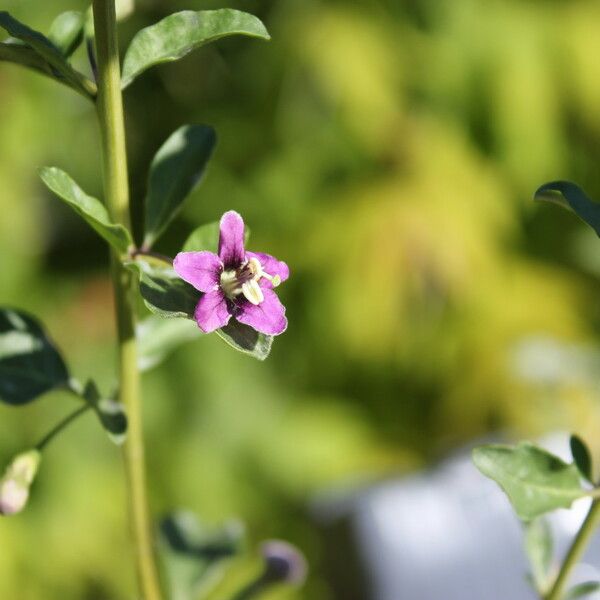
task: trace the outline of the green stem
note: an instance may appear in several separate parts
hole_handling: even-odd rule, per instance
[[[594,500],[591,505],[590,509],[575,538],[562,564],[559,572],[549,592],[543,596],[543,600],[561,600],[563,596],[569,577],[574,566],[579,562],[595,530],[600,523],[600,500]]]
[[[119,350],[120,400],[126,406],[128,418],[128,434],[123,453],[127,480],[130,516],[138,579],[143,600],[161,600],[161,595],[152,540],[149,511],[147,498],[139,371],[137,365],[137,351],[135,335],[135,282],[129,271],[123,267],[116,253],[111,251],[111,264],[115,301]],[[98,99],[97,104],[102,140],[104,176],[104,190],[107,208],[113,220],[130,228],[128,177],[125,134],[115,11],[115,0],[93,0],[93,5],[98,75]]]
[[[71,413],[46,434],[36,446],[37,451],[41,451],[64,429],[81,415],[91,409],[91,406],[86,404]]]

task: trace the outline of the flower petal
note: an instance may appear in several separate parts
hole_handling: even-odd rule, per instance
[[[278,335],[284,332],[287,327],[287,320],[285,316],[285,308],[280,301],[276,294],[271,289],[261,286],[264,296],[264,300],[258,305],[254,305],[245,299],[236,301],[238,311],[235,316],[238,321],[248,325],[260,332],[269,335]]]
[[[181,252],[175,258],[173,264],[174,269],[179,276],[198,290],[202,292],[209,292],[218,288],[220,274],[223,268],[223,264],[217,255],[211,252],[205,251],[200,252]]]
[[[231,315],[225,297],[221,291],[217,290],[204,294],[200,299],[196,307],[194,316],[197,323],[204,333],[209,333],[224,326],[229,322]]]
[[[222,217],[220,222],[219,253],[220,258],[226,267],[237,266],[244,262],[245,255],[244,248],[244,223],[242,218],[236,211],[228,211]]]
[[[279,276],[281,282],[282,282],[289,278],[289,267],[285,262],[281,261],[270,255],[263,253],[246,252],[246,259],[255,258],[259,261],[264,272],[273,277]],[[265,279],[261,279],[261,285],[263,282],[268,282],[267,287],[272,288],[272,284]]]

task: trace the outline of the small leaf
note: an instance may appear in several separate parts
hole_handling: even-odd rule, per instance
[[[234,35],[243,35],[267,40],[271,38],[262,22],[256,17],[247,13],[231,9],[221,9],[206,11],[185,11],[172,14],[154,25],[141,30],[133,39],[126,53],[124,61],[122,87],[126,88],[140,73],[157,64],[174,61],[183,57],[201,46],[224,37]]]
[[[68,370],[59,352],[48,338],[39,322],[32,317],[22,312],[2,307],[0,311],[0,401],[14,405],[25,404],[54,389],[67,386],[69,379]]]
[[[18,44],[4,42],[0,44],[0,61],[9,62],[21,65],[34,70],[51,78],[55,79],[55,75],[51,66],[33,49],[23,44]]]
[[[49,31],[48,38],[61,53],[64,57],[68,58],[79,46],[83,39],[83,35],[84,17],[83,13],[76,11],[68,11],[59,15],[52,24]]]
[[[584,441],[577,435],[571,435],[570,440],[570,448],[575,463],[582,477],[592,484],[593,482],[592,467],[592,459],[588,448]]]
[[[600,204],[591,200],[576,184],[566,181],[555,181],[543,185],[535,192],[534,197],[535,200],[552,202],[572,211],[595,230],[596,234],[600,237]]]
[[[147,371],[157,366],[180,345],[198,338],[203,334],[196,324],[187,319],[165,319],[152,314],[137,325],[138,355],[138,366],[141,371]]]
[[[139,286],[141,295],[146,305],[150,311],[163,317],[176,317],[193,318],[195,309],[201,294],[187,283],[178,277],[172,267],[166,264],[164,266],[152,265],[148,261],[139,259],[124,264],[139,275]]]
[[[160,525],[159,544],[159,553],[165,568],[169,592],[168,597],[172,600],[193,600],[210,586],[215,584],[222,575],[226,561],[239,553],[243,540],[243,529],[237,521],[220,528],[209,527],[201,523],[194,514],[186,511],[180,511],[165,518]]]
[[[537,518],[526,525],[525,540],[525,548],[531,568],[533,579],[537,590],[542,592],[546,589],[549,579],[553,558],[553,543],[552,532],[549,524],[547,520],[543,518]]]
[[[592,581],[579,584],[575,586],[568,591],[564,597],[564,600],[575,600],[589,595],[595,592],[600,591],[600,582],[590,582]]]
[[[55,78],[62,81],[86,97],[94,99],[97,91],[95,84],[81,73],[73,69],[61,52],[49,39],[39,32],[32,29],[15,19],[7,11],[0,11],[0,26],[12,36],[23,42],[33,49],[52,68]]]
[[[477,468],[485,475],[497,482],[508,496],[518,516],[524,520],[530,520],[542,514],[558,508],[569,508],[573,501],[585,495],[585,491],[581,487],[577,468],[572,464],[566,464],[559,458],[529,443],[521,443],[515,447],[500,445],[492,445],[475,448],[473,452],[473,460]]]
[[[266,359],[270,353],[273,341],[273,336],[269,336],[258,332],[249,326],[232,319],[224,328],[216,330],[216,333],[233,348],[241,352],[252,356],[257,359],[262,361]]]
[[[147,196],[145,202],[145,234],[144,247],[150,247],[179,211],[185,199],[199,182],[213,151],[216,141],[215,131],[210,127],[202,125],[187,125],[176,130],[166,141],[158,151],[151,164]]]
[[[128,422],[124,406],[120,403],[112,399],[102,397],[94,381],[90,380],[86,383],[83,393],[84,399],[91,405],[103,427],[112,441],[118,445],[122,444],[125,440],[128,426]]]
[[[217,254],[220,231],[220,224],[218,221],[203,225],[194,230],[187,239],[183,246],[182,251],[186,252],[191,251],[210,251]],[[250,236],[250,229],[245,225],[244,238],[244,243],[247,244]]]
[[[53,167],[49,168],[45,167],[40,170],[40,177],[47,187],[72,208],[102,237],[118,251],[124,254],[133,244],[130,233],[121,225],[112,223],[104,205],[97,199],[87,195],[64,171]]]

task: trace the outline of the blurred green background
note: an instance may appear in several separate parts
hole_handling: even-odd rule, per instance
[[[289,263],[293,275],[280,290],[291,324],[264,365],[236,353],[212,335],[184,346],[144,379],[151,506],[157,515],[184,505],[216,524],[235,515],[246,521],[251,547],[264,538],[283,537],[303,548],[313,569],[307,586],[299,592],[276,590],[270,598],[341,599],[330,565],[336,561],[309,507],[315,494],[348,491],[425,466],[474,438],[499,429],[530,438],[553,429],[576,429],[589,438],[600,424],[594,368],[598,365],[600,248],[593,233],[566,212],[531,202],[533,190],[548,179],[570,178],[600,198],[600,6],[594,0],[353,0],[282,0],[182,1],[137,0],[137,12],[120,26],[123,49],[136,31],[177,10],[233,7],[260,15],[274,38],[269,44],[241,38],[212,44],[181,61],[150,70],[125,93],[132,190],[138,215],[149,161],[163,140],[182,123],[207,123],[216,127],[220,141],[207,175],[158,249],[173,256],[194,226],[218,219],[227,208],[241,211],[252,231],[250,248],[271,253]],[[42,188],[35,171],[44,164],[65,168],[88,193],[101,197],[99,141],[92,107],[67,89],[13,66],[0,64],[0,302],[33,312],[44,321],[78,376],[94,375],[107,390],[114,382],[113,316],[106,250],[89,229]],[[0,598],[26,600],[134,598],[119,454],[88,415],[46,451],[30,506],[22,515],[0,521]],[[54,393],[23,409],[0,406],[0,463],[32,444],[74,405],[71,398]],[[84,1],[7,0],[2,8],[43,32],[60,10],[87,8]]]

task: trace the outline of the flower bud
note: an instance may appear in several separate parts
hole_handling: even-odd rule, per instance
[[[261,552],[265,562],[265,571],[262,577],[263,581],[271,583],[281,582],[296,585],[301,585],[304,581],[308,571],[306,560],[300,551],[290,543],[278,540],[270,540],[263,543],[261,547]]]
[[[28,500],[30,487],[34,479],[37,472],[41,456],[38,450],[30,450],[16,456],[7,468],[3,477],[0,481],[0,514],[7,515],[15,514],[23,510]]]

